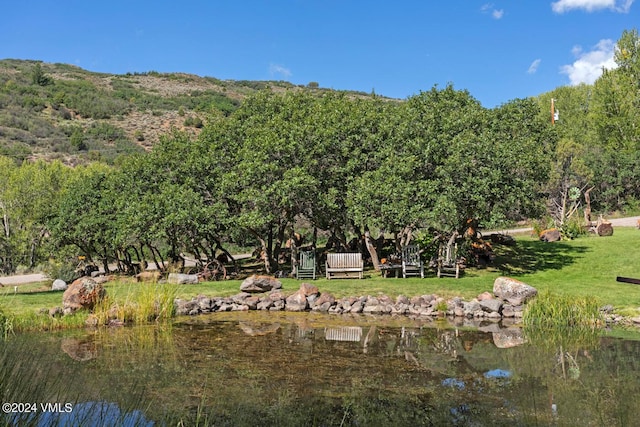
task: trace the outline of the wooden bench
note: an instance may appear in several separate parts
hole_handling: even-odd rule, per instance
[[[333,277],[340,277],[347,278],[353,276],[357,273],[358,278],[362,280],[363,272],[363,261],[361,253],[328,253],[326,261],[326,278],[330,279]]]

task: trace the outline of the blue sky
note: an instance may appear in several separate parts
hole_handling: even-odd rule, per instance
[[[538,95],[564,85],[594,82],[603,67],[613,67],[613,48],[624,30],[638,29],[640,14],[633,0],[501,0],[397,1],[319,0],[172,1],[102,0],[23,0],[5,2],[0,9],[0,58],[30,59],[73,64],[92,71],[120,74],[128,72],[183,72],[223,79],[246,80],[285,80],[299,85],[317,81],[321,87],[371,92],[400,99],[450,83],[457,89],[466,89],[486,107],[491,108],[514,99]]]

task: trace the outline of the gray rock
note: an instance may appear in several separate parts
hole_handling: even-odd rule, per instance
[[[500,313],[502,306],[503,305],[501,301],[497,299],[492,299],[488,300],[485,300],[479,301],[479,304],[482,309],[486,312],[493,313],[493,312],[498,313]]]
[[[285,301],[283,300],[278,300],[273,303],[273,304],[274,305],[269,308],[270,311],[282,311],[285,307]]]
[[[308,306],[307,298],[303,290],[300,290],[286,298],[286,305],[285,307],[286,311],[292,311],[297,312],[306,310]]]
[[[332,305],[333,304],[328,301],[326,301],[322,303],[314,306],[312,310],[315,311],[327,313],[332,306]]]
[[[357,314],[362,313],[364,306],[364,302],[360,301],[356,301],[351,307],[350,313],[355,313]]]
[[[266,292],[282,288],[282,283],[274,277],[261,275],[252,275],[243,281],[240,286],[240,291],[244,292],[253,293],[257,293]]]
[[[312,308],[316,306],[322,305],[328,302],[330,307],[335,301],[335,297],[332,294],[328,293],[322,293],[316,298],[311,301],[310,299],[309,303]]]
[[[167,279],[167,283],[174,284],[197,284],[199,281],[198,275],[187,274],[177,273],[170,273]]]
[[[541,241],[549,242],[553,242],[558,241],[561,239],[561,235],[560,231],[556,228],[552,228],[544,231],[541,233],[540,238]]]
[[[52,288],[50,288],[54,291],[63,291],[67,289],[68,287],[67,283],[64,280],[60,279],[56,279],[52,284]]]
[[[470,301],[463,304],[463,307],[465,316],[469,317],[473,317],[473,316],[476,311],[480,311],[482,310],[480,305],[478,301],[474,299]]]
[[[272,300],[268,298],[267,298],[257,303],[256,308],[258,310],[269,310],[273,305],[274,304]]]
[[[537,294],[537,289],[525,283],[515,279],[501,276],[495,279],[493,288],[493,292],[496,297],[500,299],[508,302],[512,305],[516,306],[524,304],[528,300],[536,296]]]

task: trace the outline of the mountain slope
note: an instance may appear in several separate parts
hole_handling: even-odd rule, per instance
[[[161,135],[177,129],[196,135],[209,114],[228,114],[235,110],[246,97],[259,90],[267,89],[277,91],[296,87],[288,82],[262,81],[230,81],[179,73],[164,74],[152,72],[118,75],[91,72],[68,64],[52,64],[35,61],[0,59],[0,154],[20,160],[40,158],[47,159],[59,159],[68,164],[76,164],[99,159],[110,162],[123,154],[148,149],[156,143]],[[322,90],[305,86],[304,90]]]

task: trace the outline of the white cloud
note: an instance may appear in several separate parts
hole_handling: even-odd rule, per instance
[[[533,61],[529,67],[527,73],[531,74],[535,74],[541,62],[541,59],[537,59]]]
[[[556,13],[562,13],[577,9],[581,9],[590,12],[603,9],[608,9],[623,13],[628,13],[634,0],[559,0],[551,4],[552,10]]]
[[[560,72],[568,76],[571,85],[577,85],[581,83],[593,84],[597,78],[599,78],[602,73],[603,68],[608,69],[613,69],[617,66],[614,60],[615,43],[609,39],[602,39],[590,52],[585,52],[578,46],[573,48],[573,52],[577,59],[573,64],[562,66]]]
[[[488,3],[481,6],[481,12],[484,13],[489,13],[491,14],[493,18],[498,20],[502,18],[504,14],[504,10],[502,9],[494,9],[494,4],[490,3]]]
[[[269,66],[269,72],[272,77],[278,75],[286,79],[291,77],[292,76],[292,72],[287,68],[283,66],[276,64],[271,63]]]

